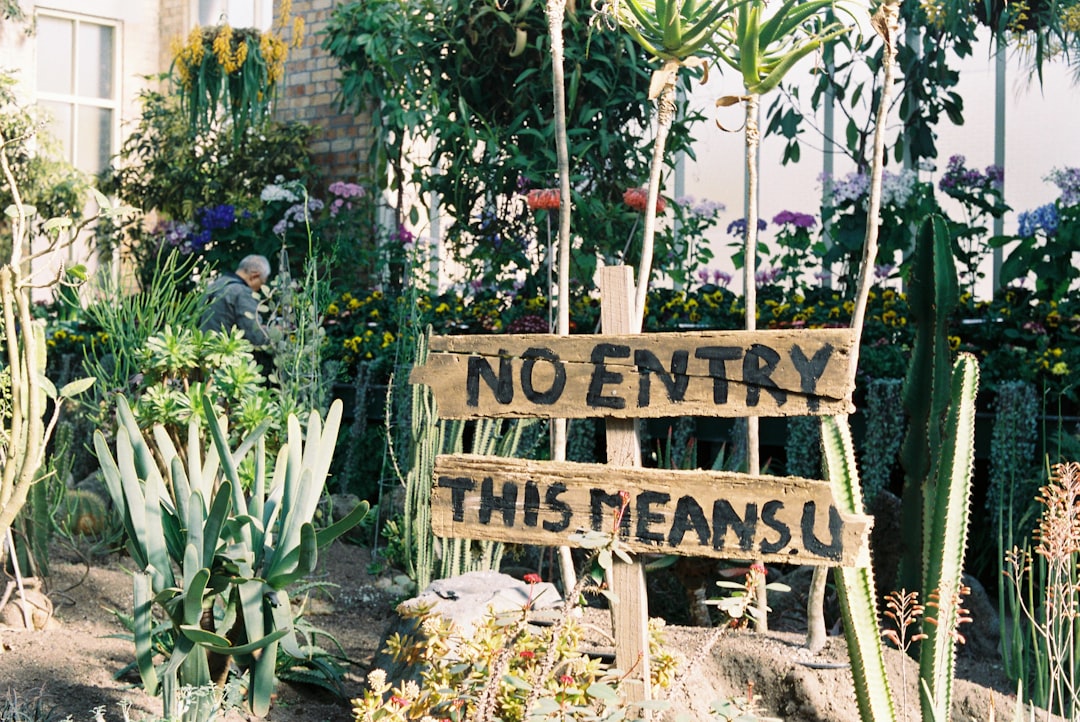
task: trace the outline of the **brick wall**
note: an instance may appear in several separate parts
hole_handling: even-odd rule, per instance
[[[160,5],[159,30],[160,43],[159,56],[159,66],[162,72],[168,71],[172,62],[172,45],[174,40],[178,38],[185,39],[191,26],[191,2],[187,0],[161,0]]]
[[[314,157],[328,183],[337,180],[354,181],[366,175],[368,169],[366,162],[372,129],[369,114],[356,115],[351,110],[341,114],[338,108],[339,86],[336,62],[319,47],[321,40],[319,33],[327,26],[334,6],[341,4],[336,0],[292,0],[292,14],[304,18],[305,26],[302,46],[290,50],[282,88],[277,103],[277,118],[282,121],[299,121],[319,128],[311,145]],[[285,34],[287,40],[292,40],[290,27]],[[275,14],[280,3],[275,0]]]

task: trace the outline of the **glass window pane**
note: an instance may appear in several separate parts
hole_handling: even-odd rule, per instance
[[[112,154],[111,140],[112,130],[112,110],[108,109],[83,106],[79,110],[78,137],[78,156],[75,162],[76,167],[86,172],[96,174],[106,167]]]
[[[40,101],[39,105],[45,112],[48,117],[46,128],[47,133],[59,142],[65,159],[70,161],[72,157],[72,148],[73,108],[72,104],[52,101]]]
[[[72,55],[74,44],[74,25],[72,21],[40,15],[37,21],[37,43],[38,51],[37,74],[37,87],[40,91],[69,94],[74,92]]]
[[[107,26],[84,22],[79,24],[78,90],[78,95],[109,99],[113,98],[114,28]]]

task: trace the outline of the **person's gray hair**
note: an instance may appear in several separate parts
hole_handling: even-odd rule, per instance
[[[261,255],[253,254],[245,257],[241,260],[237,267],[237,271],[243,271],[248,274],[258,274],[263,280],[268,280],[271,272],[271,267],[267,258]]]

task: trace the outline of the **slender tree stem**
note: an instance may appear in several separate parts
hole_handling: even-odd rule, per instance
[[[634,320],[635,332],[639,332],[643,326],[645,307],[651,273],[656,221],[656,207],[659,196],[659,189],[666,143],[675,111],[675,83],[678,67],[669,60],[667,65],[658,72],[669,74],[657,100],[657,126],[651,163],[644,220],[642,249],[638,272]]]
[[[744,252],[744,280],[745,330],[756,331],[756,252],[758,240],[758,202],[757,193],[759,130],[757,121],[759,97],[755,92],[746,96],[745,150],[746,178],[747,183],[745,216],[746,222]],[[759,419],[755,416],[748,416],[746,420],[746,438],[747,472],[753,475],[760,474],[760,442]],[[768,631],[766,584],[760,584],[756,591],[756,605],[759,612],[755,619],[755,627],[759,632]]]
[[[565,100],[564,43],[562,30],[565,16],[566,0],[547,0],[547,10],[552,58],[554,117],[556,128],[556,145],[560,193],[558,243],[558,255],[557,332],[560,336],[569,334],[569,283],[571,204],[570,175]],[[551,426],[551,451],[553,460],[565,460],[567,447],[567,419],[553,419]],[[575,586],[576,575],[569,547],[559,547],[560,572],[565,590]]]
[[[883,79],[879,103],[876,113],[870,188],[865,237],[851,324],[855,334],[849,370],[852,386],[857,373],[861,338],[869,293],[872,286],[877,255],[880,223],[880,211],[886,123],[894,81],[894,67],[897,53],[896,40],[898,32],[899,0],[887,0],[879,9],[871,21],[885,44],[883,56]]]

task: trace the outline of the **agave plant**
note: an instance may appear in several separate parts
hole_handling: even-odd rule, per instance
[[[127,402],[119,397],[115,456],[100,431],[93,438],[108,492],[122,514],[131,556],[135,563],[133,622],[136,663],[145,688],[163,696],[165,718],[174,719],[181,688],[223,685],[231,660],[249,674],[247,700],[252,713],[264,717],[270,705],[278,649],[296,658],[304,657],[294,631],[294,615],[286,588],[314,571],[319,550],[361,521],[369,509],[365,501],[339,522],[317,531],[312,523],[327,477],[341,417],[341,402],[333,404],[324,424],[316,412],[311,413],[305,434],[295,416],[288,417],[288,441],[278,453],[272,476],[267,479],[264,440],[267,421],[232,451],[228,445],[225,419],[217,418],[208,398],[202,401],[213,444],[203,451],[197,421],[189,424],[187,449],[181,454],[161,425],[154,427],[154,449],[145,439]],[[251,455],[255,478],[248,494],[241,485],[237,467]],[[215,711],[215,700],[204,700],[187,718],[207,720]],[[167,639],[168,660],[154,667],[154,639]],[[159,605],[168,620],[162,633],[152,612]]]

